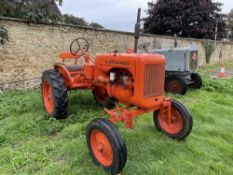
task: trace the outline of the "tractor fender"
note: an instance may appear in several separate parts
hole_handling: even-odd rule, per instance
[[[55,64],[54,67],[55,70],[60,73],[60,74],[64,80],[65,81],[65,85],[68,90],[71,89],[72,89],[73,80],[69,72],[65,66],[60,64]]]

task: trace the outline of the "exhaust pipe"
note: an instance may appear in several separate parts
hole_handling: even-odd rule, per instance
[[[141,8],[138,9],[137,21],[135,25],[134,38],[135,38],[134,49],[134,53],[137,53],[138,47],[138,42],[140,35],[140,24],[141,18],[140,20],[141,16]]]

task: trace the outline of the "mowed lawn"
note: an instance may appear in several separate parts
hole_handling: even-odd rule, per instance
[[[194,122],[193,129],[189,137],[184,141],[175,141],[170,139],[155,129],[151,113],[142,116],[136,119],[134,125],[134,129],[130,130],[124,129],[123,124],[117,124],[125,140],[128,151],[128,161],[122,173],[124,175],[192,175],[233,175],[233,79],[225,80],[213,80],[204,75],[204,85],[203,89],[198,91],[190,89],[185,96],[178,96],[167,94],[184,103],[192,114]],[[13,174],[18,175],[44,175],[83,175],[81,174],[95,175],[106,174],[103,170],[94,164],[88,154],[86,143],[85,130],[88,123],[94,118],[103,116],[102,107],[97,105],[94,101],[91,92],[81,91],[72,92],[69,96],[70,100],[69,105],[70,114],[68,119],[59,121],[53,119],[48,117],[42,105],[41,94],[39,90],[31,90],[29,91],[21,91],[5,92],[0,95],[0,174],[3,175]]]

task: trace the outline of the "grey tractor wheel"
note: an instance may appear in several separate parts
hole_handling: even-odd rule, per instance
[[[176,94],[184,95],[186,93],[187,89],[187,84],[183,77],[181,76],[172,76],[167,78],[166,77],[165,84],[165,89],[168,93],[169,92]]]
[[[192,73],[191,75],[191,79],[193,83],[192,82],[191,87],[197,89],[201,89],[202,85],[202,80],[201,76],[197,73]]]

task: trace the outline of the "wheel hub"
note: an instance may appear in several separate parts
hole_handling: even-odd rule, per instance
[[[112,147],[108,139],[105,134],[98,130],[94,130],[91,134],[91,138],[90,143],[91,141],[91,147],[94,154],[96,158],[102,165],[106,166],[110,166],[112,164],[113,160],[113,152]]]
[[[159,121],[160,125],[163,129],[164,130],[168,133],[171,134],[178,134],[183,128],[183,120],[180,113],[174,108],[172,108],[171,111],[172,118],[171,123],[168,119],[167,115],[167,111],[163,111],[165,112],[159,115]]]
[[[168,84],[168,88],[167,86],[168,91],[178,93],[180,92],[182,88],[180,82],[179,81],[174,79],[175,80],[170,80]]]
[[[101,143],[100,142],[97,146],[98,151],[103,152],[104,150],[104,145]]]

